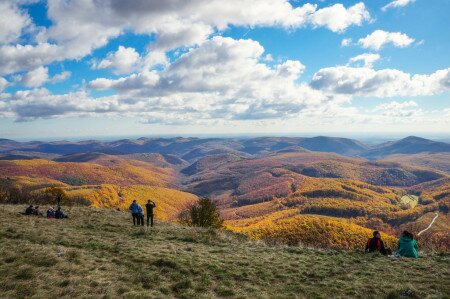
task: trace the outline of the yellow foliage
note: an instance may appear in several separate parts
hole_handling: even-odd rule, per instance
[[[232,226],[232,223],[226,223],[227,227],[234,231],[246,234],[254,239],[262,239],[271,242],[278,242],[293,245],[301,244],[307,246],[341,249],[363,249],[367,241],[372,235],[372,230],[359,226],[348,221],[330,217],[307,215],[298,215],[284,219],[280,217],[290,212],[284,212],[273,213],[279,215],[271,215],[270,219],[265,219],[253,223],[250,221],[248,226]],[[387,246],[393,248],[398,240],[394,237],[383,233],[382,236]]]

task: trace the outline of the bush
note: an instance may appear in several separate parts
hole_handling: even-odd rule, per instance
[[[202,198],[195,204],[191,205],[188,210],[180,214],[179,219],[181,223],[191,226],[204,227],[217,228],[221,228],[223,225],[223,221],[220,217],[219,211],[214,203],[208,198]]]

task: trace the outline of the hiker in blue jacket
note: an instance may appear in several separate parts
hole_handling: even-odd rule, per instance
[[[135,201],[137,200],[133,200],[132,204],[130,205],[129,209],[131,212],[133,219],[133,225],[140,225],[141,223],[141,214],[143,214],[143,210],[141,206]],[[143,222],[142,220],[142,224],[143,226]]]

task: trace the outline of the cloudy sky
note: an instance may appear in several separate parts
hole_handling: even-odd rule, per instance
[[[136,0],[132,1],[114,0],[0,0],[0,138],[40,138],[84,136],[237,134],[354,133],[431,133],[450,134],[450,0],[368,0],[364,1],[210,0]]]

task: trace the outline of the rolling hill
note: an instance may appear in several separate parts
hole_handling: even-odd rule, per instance
[[[148,199],[155,199],[160,219],[174,221],[180,212],[184,210],[200,196],[209,196],[217,204],[228,228],[240,232],[275,242],[296,242],[317,246],[351,249],[350,242],[339,243],[338,240],[362,240],[371,229],[378,229],[393,241],[401,228],[409,224],[415,229],[425,224],[425,215],[436,213],[447,214],[450,206],[450,179],[447,167],[446,144],[413,137],[372,147],[351,139],[324,137],[303,138],[279,137],[262,137],[245,139],[229,138],[141,138],[133,140],[66,142],[19,142],[0,140],[0,184],[17,188],[17,193],[31,200],[52,186],[63,188],[71,202],[87,204],[92,206],[125,209],[134,198],[142,204]],[[366,154],[380,156],[398,151],[411,151],[415,147],[416,154],[395,154],[378,161],[361,158]],[[442,224],[436,233],[444,241],[449,235]],[[428,238],[430,248],[442,248],[437,238]],[[417,198],[413,204],[406,203],[404,198]],[[328,236],[329,242],[324,245],[320,236]],[[341,230],[346,230],[348,235],[339,235]],[[290,238],[283,238],[283,229]],[[8,191],[0,195],[6,198]]]
[[[218,154],[234,154],[240,156],[261,156],[277,152],[302,151],[327,152],[348,156],[361,156],[372,159],[376,159],[395,154],[406,154],[450,152],[450,144],[412,136],[399,140],[373,146],[369,146],[359,141],[353,139],[321,136],[307,138],[303,137],[277,137],[239,138],[185,138],[181,137],[171,138],[151,138],[125,139],[114,141],[105,141],[91,140],[75,142],[65,141],[43,142],[36,141],[28,142],[18,142],[6,139],[0,139],[0,154],[4,155],[9,153],[20,152],[23,156],[27,153],[38,153],[50,155],[65,155],[96,152],[105,154],[118,155],[149,153],[156,153],[164,155],[172,155],[192,163],[203,156]]]
[[[438,142],[426,139],[413,136],[410,136],[403,139],[382,144],[361,154],[363,156],[367,158],[374,159],[378,159],[387,156],[397,154],[415,154],[427,152],[428,153],[440,153],[444,152],[449,153],[450,151],[450,144],[442,142]]]

